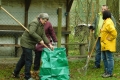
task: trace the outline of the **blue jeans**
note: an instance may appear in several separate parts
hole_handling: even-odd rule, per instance
[[[34,68],[33,66],[34,71],[38,71],[40,67],[40,63],[42,51],[35,51],[35,55],[34,62]]]
[[[32,55],[32,49],[30,49],[22,47],[23,52],[20,59],[19,60],[14,71],[15,74],[19,74],[20,72],[20,71],[25,64],[25,79],[29,79],[31,76],[30,69],[31,71],[32,62],[32,58],[33,60]]]
[[[95,61],[95,65],[96,67],[100,67],[101,57],[101,46],[100,41],[100,37],[99,37],[96,44],[96,50]]]
[[[109,51],[102,51],[102,56],[104,64],[104,68],[105,72],[112,75],[113,71],[114,63],[113,53]]]

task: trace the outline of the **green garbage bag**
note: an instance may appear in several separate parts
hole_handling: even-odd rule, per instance
[[[50,49],[44,48],[42,52],[42,58],[41,56],[42,64],[40,68],[40,70],[39,77],[40,75],[40,80],[69,80],[69,70],[68,61],[66,57],[66,49],[64,48],[54,48],[54,50],[52,51],[48,50]]]

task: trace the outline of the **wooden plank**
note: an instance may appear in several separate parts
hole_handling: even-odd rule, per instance
[[[0,30],[0,35],[3,35],[1,36],[5,35],[9,36],[7,35],[16,36],[21,36],[22,35],[24,31],[18,30]]]
[[[25,30],[19,25],[0,25],[0,30]],[[64,26],[62,26],[62,31],[66,31],[66,27]],[[57,26],[53,26],[53,28],[56,32],[58,27]]]
[[[53,28],[56,32],[58,28],[57,26],[53,26]],[[61,27],[62,31],[66,31],[66,27],[62,27],[62,29]]]
[[[61,30],[63,35],[67,35],[71,33],[71,31],[66,31],[66,27],[62,27]],[[54,30],[57,35],[57,27],[53,27]]]
[[[25,31],[19,30],[0,30],[0,32],[4,32],[8,33],[12,32],[15,33],[23,33]]]
[[[76,59],[77,58],[87,58],[88,54],[84,54],[86,55],[82,55],[70,56],[66,57],[69,59],[74,58]],[[94,53],[91,57],[95,57]]]
[[[0,30],[25,30],[19,25],[0,25]]]
[[[84,45],[88,43],[86,43],[63,43],[60,45]]]
[[[0,25],[0,30],[16,30],[24,31],[24,29],[19,25]],[[70,34],[72,32],[70,31],[66,31],[64,26],[63,28],[62,26],[62,34]],[[56,33],[57,33],[57,27],[53,27]],[[11,31],[11,32],[12,32],[13,31]]]
[[[20,45],[18,44],[0,44],[0,47],[20,47]]]

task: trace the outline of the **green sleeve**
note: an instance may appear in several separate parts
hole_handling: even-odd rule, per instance
[[[112,14],[111,18],[113,22],[115,27],[116,27],[116,21],[114,17],[113,16]]]
[[[40,36],[36,33],[37,27],[37,23],[33,22],[34,23],[29,24],[29,33],[31,37],[34,37],[32,38],[38,42],[42,40],[41,36]]]

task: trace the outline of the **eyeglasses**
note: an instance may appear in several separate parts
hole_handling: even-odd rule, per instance
[[[44,24],[49,20],[47,19],[41,19],[41,23]]]
[[[42,18],[42,20],[47,21],[48,21],[48,19]]]

